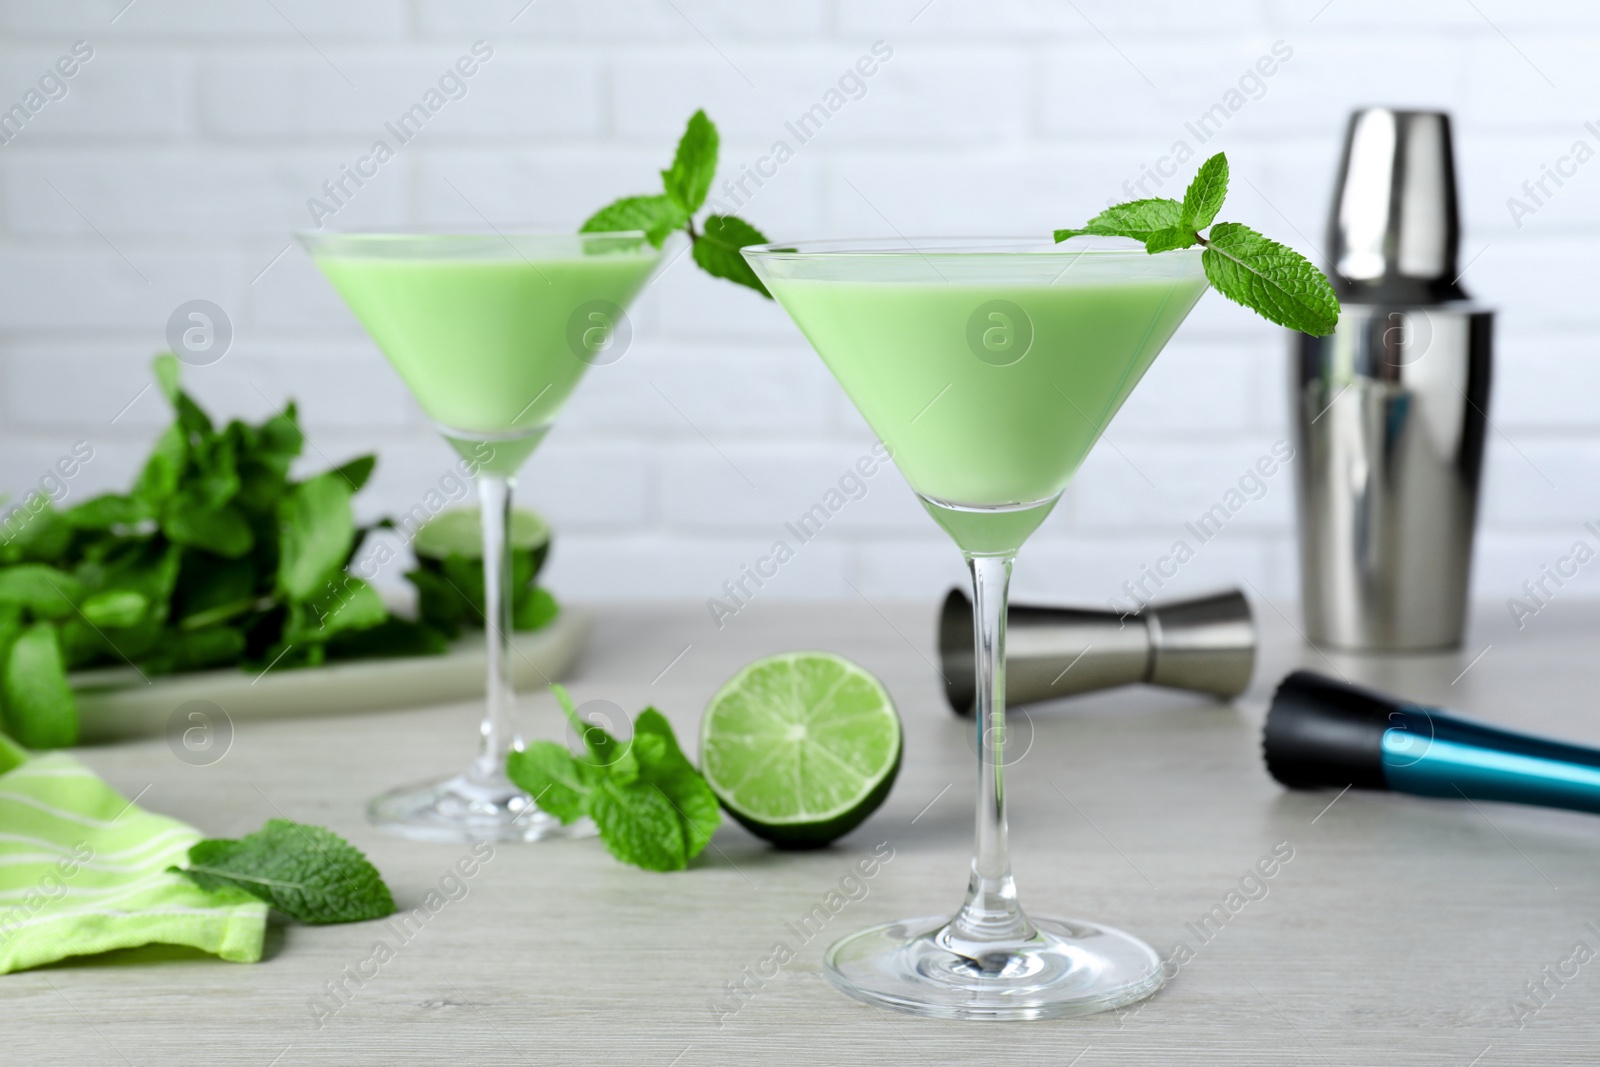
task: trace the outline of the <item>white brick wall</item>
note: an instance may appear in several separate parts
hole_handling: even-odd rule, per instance
[[[337,216],[339,226],[518,218],[569,226],[612,196],[648,189],[689,111],[704,105],[723,128],[725,176],[757,157],[877,39],[895,50],[866,86],[744,209],[773,236],[901,232],[1039,232],[1094,211],[1170,147],[1277,40],[1294,53],[1204,149],[1226,148],[1240,177],[1229,212],[1314,252],[1320,246],[1338,140],[1349,107],[1372,102],[1448,107],[1456,115],[1472,290],[1503,312],[1477,594],[1504,599],[1600,516],[1600,367],[1595,354],[1600,161],[1588,165],[1519,229],[1504,202],[1600,118],[1600,13],[1592,4],[1383,0],[1224,0],[1220,3],[1014,0],[435,0],[6,0],[0,3],[0,106],[19,98],[75,40],[89,41],[95,54],[0,156],[0,490],[23,493],[79,437],[97,452],[69,489],[79,496],[127,482],[165,414],[145,370],[173,307],[199,296],[223,305],[238,333],[224,361],[188,372],[189,385],[216,413],[257,416],[294,395],[312,437],[308,468],[376,447],[383,455],[362,516],[404,511],[451,469],[452,459],[354,321],[297,248],[280,255],[312,196],[480,37],[496,50],[455,100]],[[759,555],[871,445],[863,424],[780,310],[679,262],[640,302],[634,347],[619,364],[595,369],[525,476],[523,496],[560,527],[551,581],[570,597],[711,596]],[[1103,600],[1155,559],[1286,430],[1284,341],[1279,333],[1209,295],[1129,404],[1018,567],[1019,594]],[[763,597],[932,597],[961,575],[960,562],[888,469],[783,568]],[[1269,595],[1294,595],[1292,488],[1286,470],[1173,583],[1180,590],[1247,581]],[[1564,595],[1600,594],[1587,572]]]

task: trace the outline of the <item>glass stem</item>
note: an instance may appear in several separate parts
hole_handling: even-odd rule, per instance
[[[966,954],[981,960],[989,955],[980,948],[985,943],[1012,942],[1032,937],[1034,932],[1019,904],[1010,865],[1004,783],[1005,745],[1005,638],[1008,586],[1014,556],[968,556],[973,582],[973,598],[977,694],[976,721],[979,784],[976,813],[976,840],[968,891],[964,905],[950,925],[949,935],[955,949],[968,942]]]
[[[510,662],[511,602],[511,571],[509,527],[513,478],[481,470],[476,479],[480,502],[483,554],[486,655],[486,710],[481,726],[480,751],[472,772],[481,782],[503,779],[507,754],[519,743],[513,731],[512,716],[515,694]]]

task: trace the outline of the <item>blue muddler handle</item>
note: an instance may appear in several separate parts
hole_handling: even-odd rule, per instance
[[[1403,701],[1307,671],[1297,671],[1285,677],[1274,696],[1264,730],[1263,749],[1269,773],[1284,786],[1300,789],[1357,787],[1429,796],[1503,801],[1600,813],[1600,749],[1524,734],[1479,723],[1444,710]]]

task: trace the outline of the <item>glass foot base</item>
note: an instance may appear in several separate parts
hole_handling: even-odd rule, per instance
[[[828,979],[848,997],[920,1016],[955,1019],[1020,1020],[1089,1014],[1133,1003],[1154,993],[1163,983],[1161,959],[1149,945],[1119,930],[1084,922],[1033,918],[1034,937],[997,946],[997,950],[976,960],[947,948],[949,918],[940,916],[890,923],[859,932],[831,945],[824,959]]]
[[[470,772],[435,781],[399,788],[372,800],[367,808],[370,822],[381,829],[412,840],[442,842],[507,841],[533,842],[546,839],[592,836],[597,832],[592,822],[586,818],[565,826],[556,817],[538,808],[532,799],[504,777],[481,778]]]

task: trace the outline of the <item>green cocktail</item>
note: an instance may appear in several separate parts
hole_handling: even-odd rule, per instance
[[[317,256],[318,265],[351,307],[435,424],[459,432],[502,437],[548,426],[593,359],[580,358],[568,334],[575,328],[581,333],[608,329],[606,310],[625,308],[656,267],[659,253],[647,244],[633,250],[591,255],[451,259],[329,254]],[[592,304],[595,320],[573,312]]]
[[[1016,255],[928,251],[920,256],[873,264],[867,281],[829,261],[812,270],[767,279],[771,291],[811,342],[937,520],[969,551],[1015,551],[1045,516],[1109,422],[1206,287],[1198,270],[1168,277],[1165,262],[1152,278],[1148,261],[1119,262],[1125,277],[1075,261],[1080,252],[1055,252],[1047,264],[1015,263]]]
[[[963,551],[973,575],[978,697],[976,722],[980,777],[976,843],[965,903],[955,915],[911,919],[862,931],[832,945],[825,959],[828,977],[846,993],[871,1004],[937,1017],[1004,1019],[1080,1014],[1116,1007],[1149,996],[1161,983],[1160,959],[1150,947],[1123,932],[1088,922],[1030,918],[1019,905],[1009,863],[1004,788],[1004,631],[1007,583],[1016,551],[1050,512],[1070,479],[1151,363],[1207,287],[1199,251],[1151,255],[1132,241],[1095,239],[1059,246],[1042,240],[957,239],[930,241],[830,241],[745,248],[746,258],[823,358],[929,511]]]
[[[662,254],[637,233],[557,234],[494,231],[485,233],[302,234],[302,241],[442,433],[475,470],[483,519],[487,660],[486,704],[479,757],[465,774],[393,791],[375,800],[368,811],[374,823],[408,837],[430,840],[533,840],[570,833],[505,778],[506,753],[519,744],[509,723],[514,697],[509,664],[509,570],[506,536],[513,476],[549,430],[559,409],[588,367],[618,358],[630,337],[624,310],[659,265]]]

